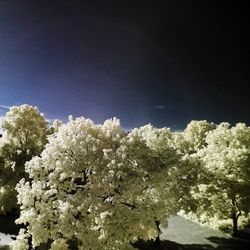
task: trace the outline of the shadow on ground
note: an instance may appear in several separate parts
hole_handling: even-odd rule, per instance
[[[160,244],[156,245],[157,244],[153,241],[146,241],[148,242],[140,241],[136,242],[133,246],[139,249],[140,250],[210,250],[214,249],[223,250],[241,250],[250,249],[250,241],[245,239],[239,238],[231,238],[229,239],[217,237],[208,237],[210,238],[206,238],[212,243],[214,243],[218,246],[212,246],[208,244],[182,244],[167,240],[161,241]]]
[[[250,249],[250,240],[249,240],[242,238],[230,238],[228,239],[216,237],[209,237],[208,240],[216,244],[218,244],[217,245],[216,249],[225,250],[241,250]]]
[[[19,231],[20,227],[19,226],[15,224],[15,220],[19,217],[18,216],[10,215],[0,215],[0,232],[6,234],[17,235]]]
[[[172,241],[166,240],[162,241],[157,246],[154,241],[146,241],[148,242],[140,241],[136,242],[133,246],[140,250],[183,250],[181,249],[190,250],[205,250],[216,249],[209,245],[191,244],[180,244]]]
[[[15,224],[15,220],[19,217],[12,215],[0,215],[0,233],[1,237],[4,237],[6,243],[6,238],[10,239],[8,241],[12,239],[15,239],[15,235],[17,235],[19,231],[20,227]],[[10,250],[10,248],[9,246],[4,244],[3,242],[3,238],[0,238],[0,250]]]

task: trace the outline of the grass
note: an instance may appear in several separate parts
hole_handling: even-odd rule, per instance
[[[0,250],[10,250],[10,247],[7,245],[3,245],[5,246],[0,246]]]

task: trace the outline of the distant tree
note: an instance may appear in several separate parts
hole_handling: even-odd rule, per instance
[[[21,231],[12,249],[29,249],[28,243],[30,238],[33,248],[43,246],[47,249],[71,249],[75,246],[79,249],[133,249],[131,244],[139,239],[147,240],[157,238],[160,223],[171,214],[176,213],[176,187],[168,174],[170,169],[179,164],[179,157],[172,146],[171,132],[166,129],[156,129],[149,125],[132,131],[127,136],[120,127],[119,119],[106,120],[103,125],[96,125],[90,120],[78,117],[76,120],[70,119],[68,123],[59,127],[58,132],[49,137],[49,142],[40,157],[33,158],[27,165],[26,170],[29,175],[30,180],[21,180],[17,187],[18,193],[18,201],[21,206],[21,215],[17,222],[27,224],[27,229]]]
[[[37,108],[25,104],[20,106],[13,106],[1,121],[1,126],[3,130],[3,135],[0,141],[0,213],[4,214],[18,208],[16,197],[17,193],[15,187],[19,180],[28,176],[25,173],[25,162],[29,161],[33,156],[38,155],[43,149],[46,142],[46,135],[47,123],[42,115]]]
[[[203,177],[206,173],[202,167],[201,160],[197,156],[197,152],[201,149],[207,145],[206,138],[208,133],[216,128],[215,124],[204,120],[196,121],[198,120],[192,120],[183,131],[173,133],[174,143],[174,147],[177,151],[181,157],[182,163],[180,168],[173,170],[173,175],[177,177],[179,188],[178,192],[179,194],[179,199],[178,204],[180,210],[184,210],[186,213],[191,212],[196,212],[197,207],[199,206],[197,201],[193,197],[192,193],[194,189],[197,190],[197,186]]]
[[[61,120],[57,119],[55,119],[52,124],[52,126],[50,126],[47,130],[47,134],[48,136],[53,134],[57,132],[58,132],[59,127],[63,125],[63,122]]]
[[[250,167],[250,127],[247,127],[244,123],[239,123],[234,127],[230,127],[229,123],[221,123],[216,129],[211,131],[207,134],[206,141],[207,146],[199,150],[197,154],[202,163],[203,171],[206,175],[199,179],[199,184],[197,190],[193,190],[193,196],[198,203],[197,210],[197,216],[205,218],[213,218],[224,219],[231,218],[233,223],[233,233],[236,234],[238,229],[237,225],[238,217],[249,212],[250,212]]]
[[[174,136],[175,140],[175,146],[178,151],[183,155],[190,155],[195,153],[203,147],[206,146],[206,136],[208,132],[216,128],[216,125],[205,120],[192,120],[187,126],[184,131],[179,132],[175,132]]]
[[[64,124],[63,123],[61,120],[57,119],[56,118],[53,122],[52,127],[54,130],[54,132],[58,132],[59,128],[60,127]]]

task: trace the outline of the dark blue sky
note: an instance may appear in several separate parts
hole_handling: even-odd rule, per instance
[[[0,105],[9,106],[26,103],[37,106],[49,118],[65,119],[69,115],[87,117],[99,122],[114,116],[120,118],[124,128],[130,128],[150,123],[160,127],[165,126],[181,130],[191,119],[205,119],[216,122],[227,121],[232,123],[239,122],[250,123],[249,108],[249,93],[246,88],[249,83],[249,46],[248,9],[243,5],[223,5],[202,1],[161,1],[166,3],[162,4],[151,1],[90,1],[51,1],[47,0],[29,1],[0,0]],[[0,106],[0,116],[4,115],[6,109]]]

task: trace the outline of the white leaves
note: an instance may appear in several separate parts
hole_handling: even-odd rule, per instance
[[[69,245],[68,245],[66,240],[61,238],[54,240],[52,244],[51,243],[51,247],[50,250],[69,250]]]
[[[221,123],[214,129],[209,131],[206,135],[205,139],[206,145],[198,150],[195,154],[201,162],[202,170],[203,173],[198,181],[198,189],[193,189],[192,194],[193,197],[198,204],[196,213],[200,218],[206,216],[208,221],[209,219],[214,218],[222,219],[231,217],[233,212],[234,211],[243,213],[250,204],[249,196],[246,191],[250,189],[249,178],[250,171],[248,171],[250,159],[250,127],[248,127],[244,124],[237,124],[232,128],[229,123]],[[234,206],[235,202],[237,203],[237,207]]]
[[[34,156],[40,154],[46,142],[47,122],[43,116],[36,107],[33,107],[25,104],[20,106],[13,106],[3,119],[1,125],[4,131],[0,143],[0,157],[3,159],[3,163],[0,167],[4,169],[4,174],[0,176],[0,185],[8,185],[9,189],[14,189],[17,182],[24,176],[25,162],[30,160]],[[13,191],[7,202],[0,198],[0,202],[5,207],[4,212],[9,212],[17,207],[16,202],[16,195]],[[32,177],[36,174],[35,170],[29,175]],[[10,204],[14,205],[11,208]]]
[[[26,250],[30,249],[29,246],[28,239],[30,236],[26,231],[25,229],[20,229],[19,233],[15,241],[11,243],[11,249],[16,250]]]
[[[48,241],[52,241],[51,249],[56,249],[56,241],[63,249],[68,247],[68,241],[77,239],[83,248],[92,247],[93,240],[96,248],[110,249],[109,247],[117,249],[138,238],[150,239],[157,236],[152,228],[155,219],[165,217],[166,213],[174,213],[176,209],[175,198],[175,193],[162,183],[167,182],[166,175],[168,169],[179,164],[180,158],[176,153],[172,141],[172,135],[169,129],[156,129],[150,125],[134,130],[126,136],[120,126],[119,120],[115,118],[105,121],[103,125],[96,125],[90,119],[78,118],[74,120],[71,116],[68,123],[60,126],[53,136],[49,136],[49,141],[40,157],[36,157],[26,164],[26,170],[32,181],[23,180],[17,185],[18,199],[22,209],[19,223],[29,223],[28,231],[33,240],[33,247]],[[160,198],[163,193],[168,196],[168,203]],[[39,226],[33,225],[39,217]],[[48,234],[43,234],[43,230],[47,230]],[[62,236],[59,240],[58,235]]]

